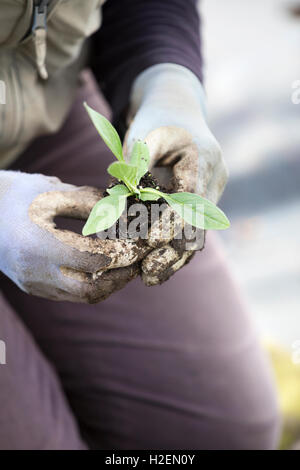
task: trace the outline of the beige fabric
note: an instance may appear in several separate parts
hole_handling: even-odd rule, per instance
[[[60,128],[71,105],[77,85],[79,72],[83,65],[86,52],[85,39],[98,29],[101,23],[101,6],[105,0],[51,0],[48,8],[47,23],[47,35],[40,31],[38,35],[31,33],[31,28],[34,10],[34,0],[0,0],[0,79],[5,83],[6,93],[6,104],[0,104],[0,168],[5,168],[25,149],[32,139],[40,135],[55,132]],[[45,54],[45,67],[42,63]]]

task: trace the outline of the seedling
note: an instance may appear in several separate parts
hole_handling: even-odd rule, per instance
[[[128,164],[124,158],[121,141],[117,132],[110,122],[103,116],[84,103],[86,109],[98,132],[118,161],[110,164],[107,170],[110,175],[117,179],[120,183],[107,190],[108,195],[95,204],[83,229],[82,234],[86,236],[108,229],[119,219],[126,206],[126,200],[130,195],[143,202],[148,201],[156,201],[162,198],[190,225],[203,229],[223,230],[230,226],[229,221],[224,213],[210,201],[196,194],[185,192],[167,194],[157,189],[148,187],[144,188],[139,186],[141,178],[147,173],[150,159],[149,150],[147,144],[141,141],[135,141]]]

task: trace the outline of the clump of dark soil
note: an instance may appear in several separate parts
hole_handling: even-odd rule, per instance
[[[151,227],[151,206],[154,204],[158,205],[165,204],[165,200],[161,198],[156,201],[142,201],[135,196],[131,196],[127,198],[127,210],[124,211],[120,218],[112,228],[104,232],[106,233],[110,230],[114,231],[116,238],[132,238],[132,234],[130,232],[130,223],[138,217],[138,214],[132,216],[128,215],[129,208],[133,205],[138,204],[142,204],[147,208],[148,214],[148,220],[145,220],[136,227],[135,232],[139,232],[143,238],[143,233]],[[141,179],[138,188],[151,188],[163,191],[167,191],[163,186],[159,184],[155,177],[148,171]],[[118,180],[114,179],[108,188],[109,189],[120,183]],[[107,196],[109,195],[106,190],[103,196]],[[153,219],[152,222],[153,222],[157,219]]]

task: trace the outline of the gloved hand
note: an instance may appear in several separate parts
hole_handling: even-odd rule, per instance
[[[215,203],[219,200],[225,186],[228,177],[226,168],[219,145],[206,124],[204,92],[201,83],[193,73],[184,67],[173,64],[158,64],[141,73],[134,82],[128,119],[130,126],[125,137],[125,153],[129,155],[135,140],[143,140],[147,142],[150,151],[151,167],[159,167],[165,170],[169,169],[169,183],[172,182],[173,190],[195,192]],[[150,285],[158,284],[166,280],[189,260],[193,254],[195,249],[200,250],[204,247],[204,232],[197,232],[196,242],[191,250],[185,240],[172,240],[172,234],[168,240],[161,241],[158,223],[152,227],[149,234],[148,245],[155,249],[142,262],[142,276],[145,284]],[[169,217],[165,210],[163,217]]]
[[[104,240],[87,238],[70,231],[57,229],[53,221],[55,216],[60,216],[86,219],[93,206],[103,196],[100,190],[88,187],[77,187],[62,183],[59,179],[42,175],[8,171],[0,171],[0,269],[25,292],[53,300],[94,303],[107,298],[112,292],[121,288],[129,281],[138,275],[139,271],[137,261],[145,256],[148,248],[129,240]]]

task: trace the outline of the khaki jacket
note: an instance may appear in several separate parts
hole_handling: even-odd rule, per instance
[[[47,29],[44,28],[43,17],[37,14],[36,4],[41,2],[33,0],[0,0],[0,86],[1,91],[0,108],[0,168],[6,168],[27,147],[31,140],[40,135],[56,132],[62,125],[72,103],[78,83],[79,72],[84,64],[86,39],[101,26],[101,7],[105,0],[50,0],[47,9],[46,19]]]

